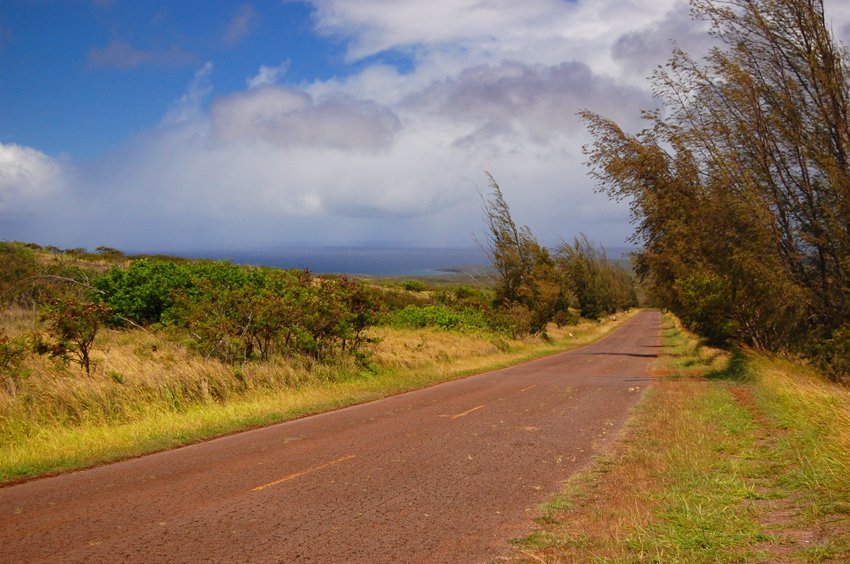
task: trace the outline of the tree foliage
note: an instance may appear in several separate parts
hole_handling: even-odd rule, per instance
[[[194,348],[205,355],[231,363],[254,359],[267,360],[271,354],[309,354],[317,358],[325,358],[336,352],[356,351],[364,342],[363,331],[375,322],[378,304],[362,283],[345,278],[319,278],[306,271],[293,271],[241,266],[219,261],[203,261],[184,263],[147,259],[131,262],[127,268],[115,267],[95,282],[101,299],[123,318],[141,325],[160,323],[185,330]]]
[[[580,234],[572,244],[562,243],[556,253],[556,264],[573,295],[581,316],[590,319],[596,319],[637,305],[636,289],[632,277],[626,270],[610,261],[603,247],[594,245],[585,234]]]
[[[654,75],[652,84],[664,110],[646,113],[650,127],[635,135],[627,134],[613,121],[589,112],[581,113],[594,139],[586,149],[589,164],[603,191],[615,198],[630,200],[636,229],[634,240],[644,246],[637,260],[638,273],[649,283],[660,305],[670,308],[695,328],[718,340],[733,338],[764,348],[815,352],[818,343],[843,333],[850,322],[850,141],[847,53],[830,35],[821,0],[691,0],[694,14],[709,21],[719,43],[701,63],[677,48],[668,64]]]
[[[85,371],[87,375],[91,375],[91,359],[90,355],[97,334],[110,318],[112,314],[111,308],[104,304],[69,297],[61,300],[56,300],[45,309],[44,316],[50,330],[56,340],[51,352],[55,356],[65,358],[69,355],[73,356]]]
[[[583,235],[575,240],[575,245],[562,244],[553,258],[547,248],[539,244],[528,227],[517,227],[500,187],[488,172],[491,191],[490,198],[483,198],[483,210],[488,233],[486,249],[496,272],[496,325],[511,328],[514,333],[537,333],[545,330],[546,325],[552,321],[563,323],[576,319],[572,308],[578,307],[582,315],[594,319],[637,305],[634,283],[629,274],[609,261],[603,249],[598,249]]]
[[[517,333],[529,332],[536,333],[543,331],[559,310],[564,309],[573,302],[566,286],[559,278],[548,249],[539,244],[527,226],[518,227],[514,221],[511,212],[500,187],[493,177],[487,173],[491,190],[490,197],[481,199],[487,231],[486,250],[497,273],[495,305],[502,310],[506,325],[514,327]]]

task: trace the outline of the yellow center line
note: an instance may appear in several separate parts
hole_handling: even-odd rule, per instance
[[[336,464],[356,457],[356,455],[348,455],[318,466],[312,467],[296,473],[291,474],[275,481],[253,488],[252,491],[259,491],[299,477],[331,466]]]
[[[484,407],[484,405],[480,405],[478,406],[470,409],[464,412],[451,416],[451,419],[456,419],[467,415]]]
[[[538,385],[534,384],[536,385],[531,385],[527,387],[520,390],[520,392],[524,392],[534,388]]]

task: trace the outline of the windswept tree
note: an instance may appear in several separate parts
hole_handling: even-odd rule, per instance
[[[513,218],[508,204],[500,187],[491,174],[487,172],[491,192],[488,197],[482,196],[482,207],[487,230],[487,239],[484,248],[497,272],[497,302],[502,303],[519,301],[525,287],[530,280],[534,266],[535,252],[540,246],[527,226],[518,227]]]
[[[497,274],[495,306],[506,324],[516,333],[538,333],[543,331],[564,303],[570,300],[564,294],[565,286],[558,283],[553,261],[547,248],[539,244],[527,226],[517,226],[500,187],[491,174],[487,173],[491,192],[487,198],[482,195],[482,208],[487,229],[487,238],[484,247]]]
[[[561,279],[565,280],[574,296],[581,316],[590,319],[597,319],[624,309],[637,306],[637,295],[632,275],[618,265],[609,260],[604,247],[593,244],[585,234],[581,234],[574,239],[572,244],[565,242],[558,247],[555,256],[555,262]]]
[[[594,139],[586,150],[591,171],[604,193],[631,203],[636,232],[633,239],[644,247],[636,263],[661,305],[672,309],[697,329],[718,340],[736,338],[764,348],[815,351],[819,344],[846,335],[850,316],[850,132],[848,97],[850,89],[846,50],[832,39],[821,0],[691,0],[693,14],[708,21],[719,44],[700,62],[678,49],[652,79],[654,93],[664,104],[663,110],[646,113],[651,127],[634,135],[623,132],[615,122],[587,111],[581,114]]]
[[[567,308],[573,300],[565,285],[560,281],[548,249],[539,244],[527,226],[517,226],[499,185],[490,174],[486,172],[491,190],[489,197],[482,196],[482,206],[486,225],[488,230],[485,248],[497,273],[495,304],[507,323],[515,333],[541,333],[559,311]]]

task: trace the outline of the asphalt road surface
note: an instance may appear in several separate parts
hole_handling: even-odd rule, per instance
[[[650,381],[646,370],[658,352],[660,319],[657,312],[642,312],[598,343],[543,359],[366,404],[75,473],[0,488],[0,560],[7,562],[38,561],[87,562],[303,561],[320,562],[485,562],[509,551],[509,539],[530,531],[540,504],[557,492],[562,481],[584,466],[610,442]]]

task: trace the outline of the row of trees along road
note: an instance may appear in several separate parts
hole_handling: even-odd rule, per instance
[[[638,305],[634,279],[629,272],[608,260],[603,248],[595,246],[582,234],[572,244],[564,242],[552,253],[538,242],[527,226],[517,226],[500,187],[493,177],[488,173],[491,191],[488,197],[481,197],[487,233],[483,246],[496,272],[495,305],[504,325],[512,328],[515,333],[542,333],[550,320],[562,325],[577,321],[579,315],[589,319],[595,319]]]
[[[689,325],[714,341],[738,340],[763,349],[801,352],[827,365],[834,376],[850,371],[850,148],[848,50],[833,39],[821,0],[691,0],[692,14],[709,23],[717,44],[701,62],[676,48],[667,64],[652,76],[652,87],[663,108],[645,114],[650,126],[636,134],[627,134],[613,121],[587,111],[581,114],[594,140],[585,150],[592,171],[604,193],[630,202],[636,231],[633,239],[644,247],[637,259],[638,274],[647,281],[658,304],[675,312]]]

